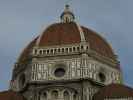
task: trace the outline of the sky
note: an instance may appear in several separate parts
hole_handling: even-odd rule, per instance
[[[64,5],[65,5],[67,1],[71,1],[69,3],[75,15],[77,20],[80,24],[89,28],[97,32],[105,38],[106,38],[113,48],[116,54],[117,54],[121,64],[121,67],[123,74],[124,83],[129,86],[133,88],[133,77],[132,79],[133,73],[133,38],[132,40],[133,34],[133,8],[132,3],[133,5],[133,0],[70,0],[16,0],[0,0],[0,91],[7,90],[9,87],[9,82],[11,78],[14,64],[25,46],[34,38],[41,33],[42,29],[43,30],[49,25],[53,23],[58,22],[60,21],[59,17],[61,13],[64,9]]]

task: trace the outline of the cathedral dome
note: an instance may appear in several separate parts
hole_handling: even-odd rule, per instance
[[[44,100],[50,99],[50,100],[63,98],[61,99],[65,100],[70,100],[68,99],[77,100],[82,100],[86,98],[86,100],[91,100],[92,96],[96,92],[101,88],[112,83],[122,83],[122,78],[121,71],[119,66],[119,62],[116,58],[115,54],[112,49],[109,43],[101,36],[96,32],[79,24],[75,20],[75,16],[69,8],[68,4],[63,12],[60,17],[62,21],[57,23],[52,24],[43,30],[40,35],[33,39],[26,47],[21,54],[13,70],[12,81],[11,79],[10,85],[11,89],[15,91],[22,92],[24,96],[27,100],[37,98],[35,99]]]
[[[75,22],[70,22],[72,23],[56,23],[51,25],[43,31],[42,35],[37,37],[38,38],[36,38],[26,47],[21,55],[20,60],[22,60],[26,59],[33,47],[37,45],[37,46],[42,47],[49,46],[64,45],[71,44],[80,43],[81,41],[80,31],[79,31],[77,26]],[[89,42],[90,49],[98,53],[99,55],[104,56],[110,58],[114,60],[116,60],[115,58],[115,54],[114,54],[112,49],[110,45],[106,42],[107,41],[95,32],[90,29],[87,28],[83,26],[81,26],[82,29],[84,34],[85,40],[88,44]]]
[[[61,15],[60,18],[61,18],[61,22],[57,23],[55,23],[47,27],[41,34],[42,35],[37,36],[37,38],[33,39],[33,40],[24,50],[20,56],[18,62],[20,62],[25,61],[31,57],[32,56],[30,56],[34,47],[42,48],[56,46],[70,45],[77,44],[82,45],[80,44],[84,43],[88,44],[89,51],[92,51],[92,53],[96,53],[95,54],[111,60],[112,61],[117,62],[116,56],[115,55],[112,49],[112,48],[108,42],[101,36],[96,32],[90,29],[80,25],[75,21],[75,17],[73,13],[70,10],[68,5],[66,5],[66,7],[64,11]],[[119,69],[119,66],[116,67]]]
[[[38,45],[42,47],[45,46],[47,46],[62,45],[69,44],[80,43],[81,41],[80,31],[79,31],[77,26],[76,23],[72,22],[70,23],[57,23],[52,25],[45,30],[40,38],[40,40],[38,44]],[[114,58],[114,54],[111,47],[110,46],[102,37],[95,32],[90,29],[89,29],[85,27],[81,26],[84,34],[85,40],[85,41],[89,43],[91,49],[95,51],[101,55],[111,58]]]

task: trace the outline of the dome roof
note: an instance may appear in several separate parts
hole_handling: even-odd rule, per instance
[[[40,40],[38,44],[40,46],[45,46],[58,45],[69,44],[80,43],[80,34],[78,29],[75,23],[71,22],[72,23],[59,23],[53,24],[50,26],[43,32],[41,38],[40,36]]]
[[[75,22],[71,22],[69,23],[57,23],[53,24],[44,30],[44,31],[41,36],[38,37],[33,40],[24,50],[21,55],[19,60],[23,60],[26,59],[29,54],[34,46],[37,44],[39,47],[54,46],[59,45],[63,45],[70,44],[79,43],[81,42],[80,31],[79,31],[77,26]],[[116,60],[115,55],[113,52],[112,48],[111,47],[106,41],[105,39],[104,39],[99,35],[95,32],[85,27],[81,26],[82,29],[84,34],[85,40],[85,41],[89,43],[90,49],[96,52],[100,55],[110,58],[114,60]]]
[[[28,60],[32,51],[32,50],[35,45],[37,41],[38,37],[37,37],[29,43],[24,49],[20,55],[18,61],[18,62],[22,62]]]

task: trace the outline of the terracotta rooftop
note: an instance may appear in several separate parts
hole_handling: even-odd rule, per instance
[[[76,24],[77,23],[72,22],[70,23],[56,23],[51,25],[47,28],[44,31],[41,36],[39,40],[41,41],[38,42],[38,46],[42,47],[49,46],[61,45],[70,44],[79,43],[81,42],[80,38],[80,33]],[[106,41],[105,39],[104,39],[99,35],[95,32],[85,27],[81,27],[84,33],[85,39],[90,45],[90,49],[96,52],[100,55],[110,58],[114,60],[116,60],[115,55],[111,47]],[[29,54],[29,53],[35,45],[38,40],[37,38],[35,39],[26,47],[21,55],[20,59],[22,60],[26,59]]]
[[[97,92],[93,97],[94,100],[103,100],[107,98],[122,98],[133,97],[133,89],[127,86],[120,84],[111,84],[109,85],[104,87]]]
[[[9,90],[9,91],[0,92],[0,100],[25,100],[23,96],[20,94]]]

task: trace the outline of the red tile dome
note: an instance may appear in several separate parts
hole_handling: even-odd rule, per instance
[[[75,23],[71,22],[72,23],[59,23],[53,24],[50,26],[43,32],[41,37],[40,38],[40,42],[37,44],[40,46],[45,46],[58,45],[69,44],[80,43],[80,34],[78,29]]]
[[[58,45],[80,43],[81,41],[80,35],[80,31],[79,31],[77,26],[76,23],[72,22],[70,23],[60,23],[54,24],[47,28],[43,33],[40,39],[40,41],[38,45],[41,46],[45,46]],[[110,58],[114,58],[114,54],[112,49],[108,43],[107,43],[105,39],[104,39],[99,35],[95,32],[85,27],[82,27],[82,31],[83,30],[86,42],[88,42],[90,44],[90,48],[98,53],[102,55]]]
[[[71,22],[69,23],[57,23],[53,24],[44,30],[44,31],[41,36],[34,39],[24,50],[21,55],[20,59],[22,60],[26,59],[29,54],[34,46],[35,46],[37,43],[39,47],[53,46],[60,45],[72,44],[76,43],[80,43],[81,41],[80,32],[78,28],[76,23],[75,22]],[[90,47],[90,49],[96,52],[100,55],[110,58],[114,60],[116,60],[115,55],[113,52],[112,48],[111,47],[106,41],[105,39],[104,39],[99,35],[95,32],[85,27],[81,26],[82,29],[84,34],[85,40],[85,41],[89,43]]]
[[[38,44],[39,46],[43,47],[43,46],[60,45],[70,44],[79,43],[81,42],[80,32],[76,24],[77,23],[72,22],[70,23],[57,23],[50,26],[44,31],[42,35]],[[110,58],[114,58],[114,54],[112,49],[108,43],[107,43],[105,39],[104,39],[99,35],[95,32],[85,27],[82,27],[83,32],[85,37],[86,43],[87,41],[90,45],[90,48],[98,53],[102,55]]]

